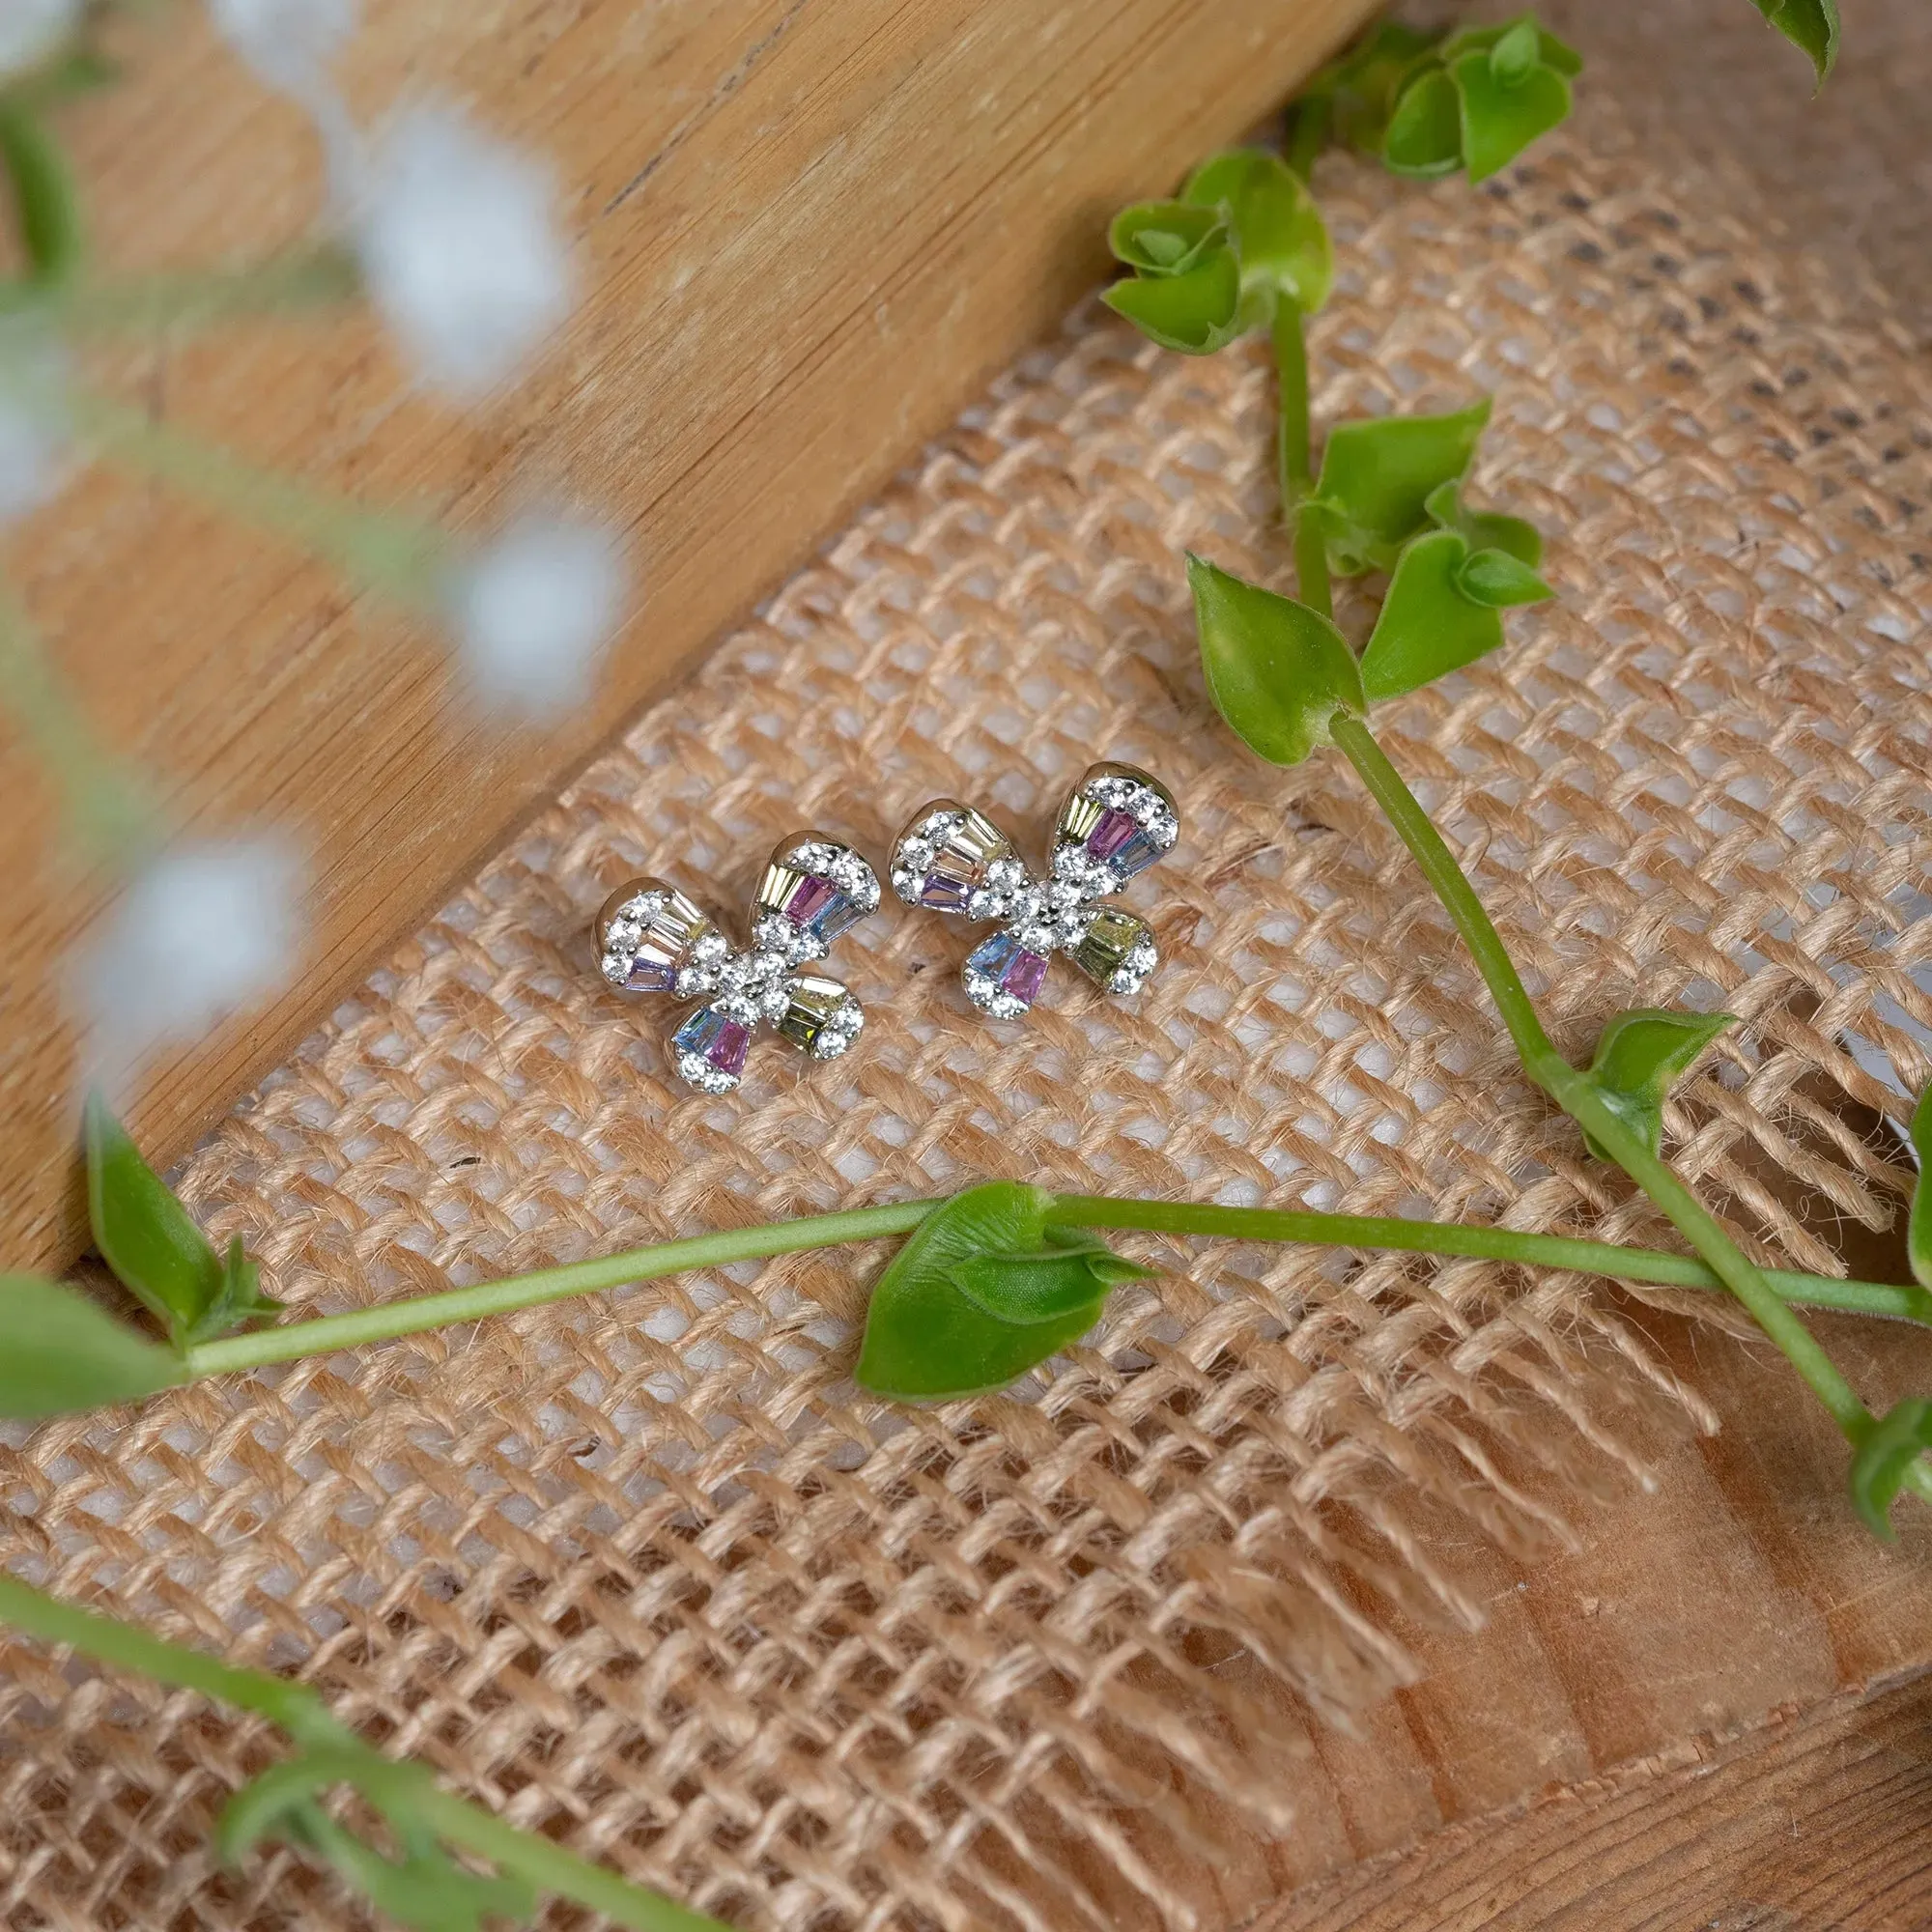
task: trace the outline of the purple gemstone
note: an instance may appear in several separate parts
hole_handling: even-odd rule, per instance
[[[1092,858],[1109,863],[1123,876],[1133,877],[1152,864],[1160,855],[1160,849],[1146,829],[1129,813],[1117,809],[1107,809],[1085,841],[1087,851]]]
[[[1112,808],[1106,810],[1090,834],[1086,842],[1089,854],[1095,859],[1110,860],[1139,828],[1138,822],[1130,813]]]
[[[725,1019],[704,1055],[710,1064],[721,1071],[735,1075],[741,1072],[745,1064],[751,1037],[749,1029],[739,1022]]]
[[[784,907],[786,915],[793,923],[801,926],[810,925],[816,917],[839,895],[830,880],[816,875],[806,875],[794,888]]]
[[[749,1028],[707,1006],[694,1013],[676,1030],[672,1043],[676,1052],[701,1055],[716,1069],[735,1076],[743,1069],[751,1037]]]
[[[937,869],[927,873],[920,889],[919,899],[922,906],[942,911],[963,910],[971,896],[971,880],[954,877]]]
[[[1002,990],[1030,1006],[1038,994],[1047,967],[1046,958],[1022,948],[1016,948],[999,981]]]
[[[677,968],[676,959],[667,959],[647,950],[639,952],[634,959],[625,982],[630,989],[659,992],[674,991]]]

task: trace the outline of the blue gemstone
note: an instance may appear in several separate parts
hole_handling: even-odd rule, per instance
[[[1126,818],[1127,829],[1108,828],[1105,819],[1087,843],[1090,853],[1104,860],[1125,878],[1135,877],[1161,857],[1161,849],[1147,829]],[[1126,814],[1110,812],[1107,819],[1125,819]],[[1102,838],[1102,832],[1113,829],[1113,838]]]
[[[865,910],[853,899],[840,893],[812,920],[812,930],[819,941],[829,944],[867,917]]]
[[[998,931],[980,943],[969,956],[967,966],[997,984],[1019,949],[1019,941],[1008,931]]]
[[[743,1070],[750,1039],[749,1028],[707,1005],[689,1017],[673,1034],[672,1046],[679,1053],[697,1054],[723,1072],[735,1075]]]

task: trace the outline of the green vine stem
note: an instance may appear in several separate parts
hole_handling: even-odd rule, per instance
[[[353,254],[337,242],[321,242],[228,270],[166,271],[98,282],[79,279],[43,285],[23,280],[0,282],[0,318],[29,317],[72,335],[200,328],[228,321],[305,311],[345,301],[361,292],[361,271]]]
[[[1306,347],[1306,314],[1297,303],[1284,297],[1278,302],[1270,332],[1277,384],[1279,490],[1284,513],[1292,531],[1295,565],[1303,601],[1326,614],[1332,606],[1324,533],[1320,513],[1309,501],[1314,482],[1309,365]]]
[[[45,652],[43,644],[11,590],[0,583],[0,700],[59,787],[70,838],[90,859],[119,867],[137,861],[154,843],[156,810],[139,781],[104,750]]]
[[[812,1216],[667,1242],[486,1283],[399,1298],[372,1307],[223,1337],[189,1348],[185,1361],[191,1379],[349,1349],[696,1269],[908,1234],[944,1203],[934,1199]],[[1716,1290],[1722,1277],[1693,1258],[1573,1237],[1418,1220],[1077,1195],[1055,1196],[1051,1217],[1067,1225],[1495,1260],[1648,1284]],[[1816,1307],[1932,1323],[1932,1295],[1920,1289],[1781,1272],[1768,1276],[1775,1293]]]
[[[1285,149],[1287,165],[1305,183],[1311,181],[1315,162],[1328,143],[1333,122],[1333,98],[1323,90],[1306,95],[1291,111],[1292,118]]]
[[[70,405],[76,432],[107,459],[178,488],[246,524],[281,534],[344,571],[347,576],[415,611],[433,609],[445,578],[452,548],[436,528],[391,512],[378,514],[296,479],[258,466],[155,418],[142,410],[91,393],[75,393]]]
[[[192,1691],[266,1718],[299,1746],[361,1752],[370,1748],[332,1716],[312,1689],[270,1674],[233,1666],[196,1650],[162,1639],[135,1626],[56,1599],[9,1575],[0,1574],[0,1621],[49,1644],[64,1645],[101,1663]],[[637,1932],[728,1932],[720,1922],[620,1878],[550,1840],[522,1830],[430,1783],[425,1772],[412,1794],[412,1810],[441,1836],[547,1891],[577,1903]],[[395,1773],[415,1772],[417,1767],[393,1766]]]
[[[1429,816],[1361,719],[1338,715],[1331,727],[1333,740],[1350,759],[1417,863],[1469,949],[1530,1079],[1591,1136],[1684,1235],[1704,1264],[1742,1303],[1813,1391],[1850,1441],[1861,1445],[1873,1423],[1863,1404],[1804,1323],[1672,1169],[1659,1159],[1604,1101],[1588,1078],[1554,1049],[1501,939],[1472,886]],[[1932,1471],[1920,1461],[1908,1479],[1917,1493],[1932,1499]]]

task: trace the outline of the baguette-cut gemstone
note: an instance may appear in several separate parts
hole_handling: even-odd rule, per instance
[[[749,1027],[708,1005],[688,1017],[672,1037],[673,1051],[680,1056],[691,1055],[702,1060],[720,1074],[735,1081],[745,1065],[751,1036]]]
[[[1092,912],[1085,934],[1069,951],[1076,967],[1104,989],[1118,992],[1136,991],[1154,962],[1154,950],[1151,927],[1135,915],[1112,906],[1102,906]]]
[[[795,1045],[818,1059],[831,1059],[847,1050],[864,1023],[859,1004],[840,982],[816,976],[795,975],[787,983],[788,1005],[778,1024],[778,1031]]]
[[[804,875],[788,896],[784,909],[788,917],[796,923],[803,925],[810,924],[840,896],[829,879],[811,875]]]
[[[657,881],[639,880],[611,895],[599,920],[600,950],[604,952],[606,975],[630,991],[675,992],[679,972],[691,964],[699,939],[716,930],[708,917],[684,895]]]
[[[999,980],[1002,989],[1030,1006],[1037,997],[1044,979],[1047,963],[1045,958],[1022,947],[1017,949]]]
[[[1047,966],[1047,958],[1024,946],[1012,932],[998,931],[981,943],[967,959],[962,976],[969,995],[979,1006],[1000,1017],[1013,1017],[1030,1008],[1041,988]]]
[[[1014,857],[1009,838],[977,810],[942,799],[927,808],[898,842],[892,867],[894,888],[906,902],[944,913],[966,914],[977,892],[985,887],[994,864]]]
[[[1133,814],[1114,807],[1105,810],[1085,841],[1089,856],[1107,863],[1128,879],[1137,875],[1160,857],[1160,847]]]
[[[972,880],[949,870],[943,862],[936,862],[920,887],[919,903],[923,907],[944,912],[963,910],[971,897]]]

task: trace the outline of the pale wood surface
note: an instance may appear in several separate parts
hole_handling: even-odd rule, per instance
[[[553,156],[576,231],[585,307],[534,380],[486,415],[464,420],[403,392],[384,344],[365,320],[257,329],[126,355],[109,373],[162,415],[379,499],[419,495],[460,526],[487,522],[506,494],[552,489],[606,508],[629,527],[649,584],[593,705],[554,734],[504,734],[466,716],[447,686],[435,637],[407,630],[296,555],[142,486],[92,474],[14,545],[26,597],[110,741],[153,764],[182,820],[198,831],[261,819],[291,825],[314,851],[314,934],[288,996],[155,1078],[135,1118],[146,1144],[171,1160],[581,760],[800,557],[1018,349],[1043,332],[1100,273],[1105,214],[1126,197],[1166,187],[1195,156],[1255,122],[1369,11],[1368,0],[602,0],[567,8],[538,0],[395,0],[370,8],[351,83],[360,112],[426,89],[456,94],[490,126]],[[197,10],[179,10],[137,36],[135,78],[72,114],[100,254],[127,267],[193,261],[298,235],[316,207],[313,147],[297,116],[248,84],[208,38]],[[12,916],[0,940],[0,1169],[7,1177],[0,1232],[12,1266],[48,1259],[73,1235],[71,1044],[60,1023],[55,961],[100,894],[49,864],[52,819],[40,775],[10,749],[1,771],[0,873]]]
[[[1252,1932],[1662,1932],[1694,1927],[1703,1932],[1916,1932],[1932,1922],[1932,1678],[1921,1673],[1880,1692],[1833,1700],[1718,1746],[1700,1740],[1509,1813],[1443,1832],[1405,1857],[1371,1861],[1262,1916]]]
[[[1932,1520],[1902,1508],[1897,1547],[1878,1546],[1841,1504],[1846,1451],[1813,1406],[1799,1399],[1769,1350],[1625,1303],[1652,1344],[1710,1400],[1723,1426],[1716,1435],[1657,1444],[1654,1491],[1624,1487],[1575,1513],[1576,1548],[1523,1566],[1447,1536],[1431,1552],[1478,1589],[1486,1617],[1481,1630],[1403,1628],[1424,1669],[1420,1681],[1373,1711],[1353,1738],[1315,1728],[1288,1835],[1177,1876],[1202,1906],[1204,1926],[1275,1932],[1382,1928],[1581,1926],[1672,1932],[1708,1923],[1688,1908],[1623,1913],[1635,1852],[1621,1821],[1649,1806],[1642,1832],[1729,1833],[1731,1864],[1714,1867],[1713,1886],[1749,1870],[1769,1841],[1752,1814],[1767,1795],[1744,1773],[1707,1804],[1698,1767],[1749,1754],[1761,1727],[1883,1688],[1932,1667]],[[1834,1356],[1876,1406],[1932,1385],[1932,1337],[1901,1326],[1825,1319]],[[1601,1864],[1551,1868],[1567,1831],[1537,1808],[1561,1801],[1580,1811],[1608,1804]],[[1835,1918],[1822,1907],[1808,1917],[1735,1921],[1735,1929],[1932,1924],[1932,1918]],[[1693,1847],[1669,1876],[1670,1897],[1691,1898],[1698,1859]],[[1493,1875],[1494,1889],[1465,1897],[1471,1872]],[[1895,1793],[1902,1805],[1931,1803],[1921,1785]],[[1900,1853],[1897,1875],[1923,1873],[1925,1861]]]

